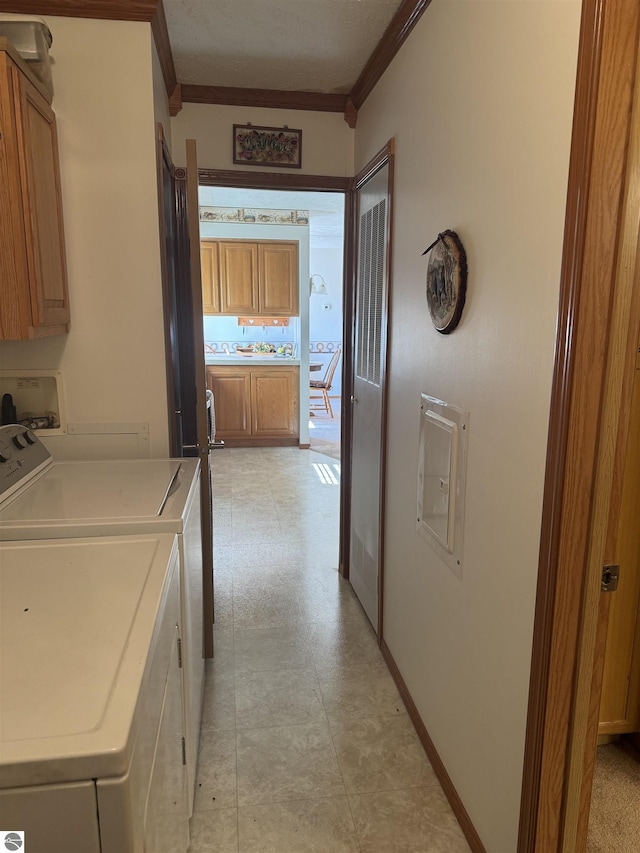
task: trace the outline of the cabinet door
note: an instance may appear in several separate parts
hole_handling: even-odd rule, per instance
[[[276,316],[297,316],[299,312],[298,307],[298,248],[297,243],[275,242],[272,243],[258,243],[259,295],[260,314]]]
[[[258,251],[257,244],[242,241],[230,242],[219,241],[220,263],[221,309],[223,314],[242,315],[256,315],[259,310],[258,287]]]
[[[0,223],[0,338],[4,340],[29,339],[68,332],[69,313],[55,117],[45,99],[5,51],[0,52]]]
[[[205,240],[201,242],[201,269],[203,300],[203,314],[208,315],[220,313],[220,292],[219,269],[219,246],[217,241]]]
[[[251,377],[251,387],[252,435],[259,438],[278,437],[298,437],[298,371],[295,367],[252,368]]]
[[[30,269],[33,336],[37,338],[39,327],[67,326],[69,318],[66,265],[55,115],[35,87],[14,68],[13,73],[20,81],[19,130],[22,134],[22,153],[26,190],[23,197],[25,229],[27,237],[28,259]],[[51,334],[44,330],[40,334]]]
[[[221,368],[215,368],[207,367],[207,387],[214,393],[216,424],[216,438],[222,440],[226,438],[240,438],[251,437],[251,386],[249,369]]]

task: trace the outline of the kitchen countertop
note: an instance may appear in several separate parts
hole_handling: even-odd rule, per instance
[[[256,355],[249,356],[220,354],[218,355],[205,355],[205,365],[220,366],[226,365],[233,366],[242,365],[250,367],[254,365],[278,367],[287,365],[292,366],[299,366],[301,360],[297,357],[287,357]]]

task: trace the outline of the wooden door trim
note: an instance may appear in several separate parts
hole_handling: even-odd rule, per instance
[[[614,290],[617,235],[622,203],[631,96],[636,62],[639,9],[635,0],[585,0],[582,13],[555,360],[550,416],[530,688],[518,853],[549,852],[562,849],[570,770],[570,751],[577,683],[578,645],[589,555],[586,536],[599,512],[593,494],[597,479],[597,456],[606,378],[606,364]]]
[[[173,404],[175,391],[173,368],[171,352],[170,302],[168,260],[166,248],[167,240],[164,211],[164,184],[163,167],[166,166],[173,179],[173,165],[164,134],[163,124],[159,122],[156,126],[157,131],[156,142],[156,160],[160,246],[161,282],[164,308],[163,315],[165,346],[165,363],[167,398],[167,408],[170,455],[175,456],[181,455],[182,450],[179,446],[176,423],[176,415]]]
[[[351,178],[349,190],[345,196],[344,225],[343,294],[343,342],[341,386],[342,390],[340,452],[341,468],[340,515],[339,574],[345,579],[349,578],[350,561],[351,487],[351,460],[352,408],[350,401],[353,390],[353,354],[355,346],[354,303],[355,277],[355,249],[356,227],[354,182]]]
[[[351,409],[349,398],[351,393],[352,357],[354,341],[353,318],[353,281],[354,233],[355,221],[352,208],[354,179],[339,176],[301,175],[286,172],[276,175],[266,172],[242,170],[218,170],[202,168],[198,171],[200,185],[244,188],[331,192],[345,194],[344,229],[343,289],[343,345],[341,375],[341,467],[339,541],[339,572],[343,578],[349,579],[349,544],[351,483],[350,476],[350,463]]]
[[[220,170],[201,168],[199,172],[199,184],[205,186],[218,186],[257,189],[265,189],[338,192],[347,192],[351,179],[339,176],[303,175],[287,173],[277,174],[261,172],[249,172],[245,170]]]
[[[601,621],[600,611],[610,608],[608,603],[601,609],[601,568],[604,563],[613,562],[617,549],[618,521],[623,497],[620,458],[625,460],[631,412],[631,400],[636,369],[640,272],[640,187],[636,178],[640,172],[640,66],[636,47],[635,68],[635,84],[631,81],[629,130],[624,173],[624,183],[611,311],[610,335],[605,376],[604,397],[600,430],[602,437],[598,453],[594,499],[598,514],[594,516],[590,546],[591,558],[588,562],[579,650],[575,706],[571,742],[568,789],[564,823],[563,850],[567,853],[586,849],[588,824],[598,731],[599,711],[605,658],[607,621]],[[640,31],[640,14],[636,26],[636,39]],[[613,477],[617,472],[621,482],[617,485]]]
[[[200,470],[203,530],[207,530],[209,536],[203,536],[208,542],[212,541],[211,530],[206,527],[205,516],[209,516],[209,525],[212,524],[210,501],[211,493],[211,483],[206,481],[205,477],[209,477],[209,467],[203,463],[209,459],[209,446],[206,401],[206,369],[204,357],[204,335],[202,317],[202,293],[200,259],[200,226],[199,217],[188,217],[193,323],[193,344],[195,352],[203,355],[197,360],[196,367],[200,366],[201,372],[195,371],[196,395],[196,413],[198,454]],[[213,658],[213,610],[214,602],[212,554],[203,554],[203,601],[205,609],[203,621],[203,653],[205,658]],[[186,139],[187,178],[186,184],[188,209],[198,211],[197,157],[195,139]]]

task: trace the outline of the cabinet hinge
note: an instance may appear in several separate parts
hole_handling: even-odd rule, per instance
[[[612,592],[617,589],[620,575],[620,565],[605,565],[602,570],[601,585],[601,592]]]
[[[182,764],[186,766],[186,743],[184,735],[181,739],[182,751]]]
[[[178,667],[182,669],[182,656],[181,639],[179,636],[177,640],[178,660]]]

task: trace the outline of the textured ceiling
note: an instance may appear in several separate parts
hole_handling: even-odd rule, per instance
[[[178,82],[185,84],[308,91],[343,94],[349,92],[399,6],[402,0],[163,0]]]

